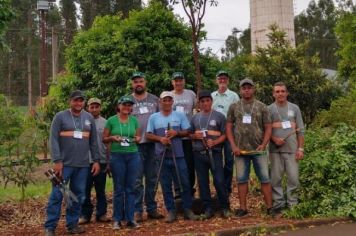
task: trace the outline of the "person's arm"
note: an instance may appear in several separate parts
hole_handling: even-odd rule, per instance
[[[94,176],[98,175],[100,171],[99,156],[99,151],[97,133],[96,127],[93,117],[91,120],[91,127],[89,139],[89,143],[91,155],[93,162],[94,162],[92,166],[91,172],[93,176]]]
[[[300,131],[297,132],[297,143],[298,145],[296,153],[296,160],[300,160],[304,158],[304,122],[303,122],[301,113],[299,107],[297,107],[296,116],[296,129]]]
[[[104,128],[103,137],[103,142],[108,144],[114,142],[120,142],[122,141],[121,137],[116,135],[112,136],[111,135],[109,128],[104,127],[106,128]]]
[[[231,146],[231,149],[233,153],[235,156],[239,156],[240,154],[240,150],[238,146],[236,144],[234,139],[233,130],[233,123],[229,121],[227,121],[226,126],[226,136]]]
[[[256,148],[257,151],[261,151],[265,150],[266,147],[270,140],[272,132],[272,124],[268,123],[270,124],[265,124],[264,127],[264,135],[262,143]]]
[[[60,135],[60,122],[61,124],[60,118],[57,113],[54,118],[51,125],[50,136],[50,146],[51,158],[54,163],[54,167],[53,168],[55,172],[55,173],[58,177],[62,177],[63,164],[60,152],[59,141]]]

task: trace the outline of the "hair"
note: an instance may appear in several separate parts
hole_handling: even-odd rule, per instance
[[[273,85],[273,90],[274,88],[274,87],[279,86],[283,86],[287,89],[285,90],[288,91],[288,89],[285,83],[281,81],[277,82]]]

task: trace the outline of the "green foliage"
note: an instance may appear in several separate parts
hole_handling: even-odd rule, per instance
[[[335,129],[323,129],[309,130],[306,134],[305,156],[304,160],[300,162],[300,181],[301,185],[300,192],[300,203],[289,211],[286,212],[286,216],[294,218],[315,217],[347,216],[356,217],[356,183],[355,179],[356,167],[356,128],[342,124]]]
[[[311,57],[305,56],[305,45],[298,45],[297,48],[293,48],[286,39],[286,33],[279,30],[277,26],[273,25],[270,28],[271,32],[267,35],[270,41],[270,45],[265,48],[257,48],[256,53],[252,58],[252,62],[246,67],[247,75],[257,82],[257,96],[263,101],[268,104],[273,102],[272,92],[273,84],[279,81],[286,82],[290,95],[289,99],[293,102],[299,105],[303,114],[304,120],[307,124],[311,122],[319,109],[328,108],[332,100],[339,91],[338,86],[331,81],[327,80],[321,71],[319,61],[316,56]]]
[[[3,35],[7,28],[8,23],[12,20],[12,18],[14,15],[14,13],[11,7],[11,4],[9,0],[0,0],[0,49],[4,47]]]

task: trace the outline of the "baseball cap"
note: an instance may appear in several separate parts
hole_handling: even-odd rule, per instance
[[[241,87],[246,84],[251,84],[249,85],[254,86],[254,82],[250,79],[246,78],[242,80],[241,80],[239,84],[240,88]]]
[[[70,96],[70,99],[75,99],[80,98],[85,99],[85,97],[82,91],[78,90],[76,90],[72,92]]]
[[[223,70],[219,70],[216,75],[216,77],[218,77],[222,75],[227,75],[225,76],[229,77],[229,73],[227,71]]]
[[[101,105],[101,100],[97,98],[93,97],[95,98],[91,98],[89,99],[87,104],[90,105],[94,103],[96,103],[100,105]]]
[[[131,81],[132,80],[136,78],[145,78],[144,74],[141,72],[134,72],[131,77]]]
[[[123,96],[119,99],[118,104],[122,104],[127,103],[135,104],[135,102],[132,98],[131,96],[125,95],[127,96]]]
[[[160,94],[160,98],[163,99],[163,98],[168,97],[174,98],[174,94],[172,92],[168,91],[164,91]]]
[[[211,93],[212,92],[205,90],[201,90],[203,91],[199,92],[198,97],[199,101],[201,98],[208,97],[212,98]]]
[[[183,79],[185,79],[184,74],[183,72],[174,72],[172,75],[172,80],[180,78]]]

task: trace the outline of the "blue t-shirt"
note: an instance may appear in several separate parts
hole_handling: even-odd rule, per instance
[[[173,129],[177,131],[186,130],[190,128],[189,122],[185,114],[180,112],[172,111],[171,115],[165,116],[160,112],[155,113],[150,116],[148,122],[147,128],[146,132],[152,133],[158,136],[165,136],[165,132],[167,129],[169,123],[171,129]],[[172,143],[172,148],[168,148],[166,152],[166,157],[172,157],[172,150],[174,151],[175,157],[184,157],[184,155],[182,143],[182,139],[179,137],[175,137],[171,139]],[[165,146],[159,142],[155,142],[155,153],[157,156],[161,156],[165,150]]]

